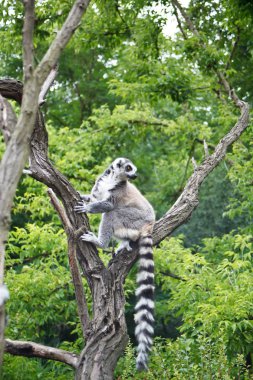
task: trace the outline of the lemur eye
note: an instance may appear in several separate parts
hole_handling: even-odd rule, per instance
[[[128,172],[132,170],[132,167],[129,165],[128,164],[125,168],[126,171]]]

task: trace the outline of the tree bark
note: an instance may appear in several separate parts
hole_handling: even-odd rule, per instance
[[[93,319],[91,323],[91,330],[85,346],[81,354],[76,373],[76,380],[111,380],[113,377],[113,373],[117,362],[126,347],[128,339],[127,330],[124,313],[124,309],[125,301],[123,285],[121,281],[115,279],[114,275],[107,270],[104,270],[101,275],[93,276],[97,285],[93,292]]]

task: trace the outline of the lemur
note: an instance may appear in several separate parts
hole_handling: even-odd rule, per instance
[[[88,232],[80,236],[82,240],[95,244],[97,247],[104,248],[108,247],[111,237],[113,236],[122,242],[116,252],[116,254],[123,249],[131,250],[130,241],[138,242],[139,250],[139,266],[137,278],[137,287],[136,291],[137,301],[135,308],[135,321],[136,325],[135,334],[138,343],[136,365],[138,370],[147,370],[148,355],[152,345],[154,329],[153,330],[154,316],[154,265],[152,247],[152,232],[155,219],[154,210],[150,204],[139,191],[129,180],[137,178],[136,173],[137,169],[130,160],[123,158],[117,158],[104,172],[96,181],[90,195],[83,195],[82,200],[74,209],[78,212],[102,213],[102,219],[99,228],[98,238],[92,232]]]

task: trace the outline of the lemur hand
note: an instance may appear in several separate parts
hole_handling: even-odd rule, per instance
[[[88,204],[87,204],[83,201],[79,201],[77,205],[75,207],[74,205],[74,210],[79,213],[84,213],[88,212]]]
[[[85,233],[80,237],[81,239],[81,240],[89,242],[96,244],[97,242],[97,238],[95,234],[89,231]]]

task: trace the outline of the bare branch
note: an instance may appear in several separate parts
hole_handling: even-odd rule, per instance
[[[185,40],[187,39],[187,36],[182,26],[177,10],[176,6],[175,6],[172,1],[172,4],[174,12],[175,15],[177,20],[178,26]]]
[[[209,152],[208,145],[206,142],[206,140],[203,140],[204,149],[205,155],[205,157],[208,157],[209,156]]]
[[[235,54],[237,48],[240,40],[240,27],[237,27],[237,33],[234,43],[233,43],[231,52],[228,60],[226,66],[225,70],[228,70],[230,67]]]
[[[78,312],[81,323],[82,331],[85,339],[89,334],[90,319],[89,317],[86,297],[85,296],[84,289],[76,257],[76,243],[75,234],[70,222],[66,214],[64,209],[60,203],[52,189],[48,189],[48,193],[50,197],[51,201],[61,220],[68,238],[68,251],[69,263],[73,282],[75,290],[76,301],[77,301]]]
[[[33,68],[33,42],[34,20],[35,16],[34,11],[34,5],[35,1],[33,0],[23,0],[25,11],[23,30],[23,68],[25,81],[29,79],[32,74]]]
[[[189,29],[195,36],[200,37],[199,34],[198,30],[195,27],[190,18],[185,10],[179,2],[178,0],[172,0],[172,3],[174,10],[177,9],[178,9],[185,20],[186,23]],[[185,37],[185,33],[182,33],[184,37]],[[180,31],[182,27],[183,26],[181,26]]]
[[[46,94],[47,94],[55,79],[57,75],[58,70],[58,66],[56,64],[55,67],[53,67],[44,83],[43,83],[40,94],[39,95],[38,103],[39,105],[40,106],[44,104],[46,100],[45,101]]]
[[[168,212],[158,221],[156,223],[154,227],[153,238],[154,244],[157,244],[167,236],[171,234],[176,228],[185,222],[191,215],[193,211],[198,205],[198,195],[201,184],[209,174],[221,161],[225,156],[227,148],[235,141],[236,141],[247,127],[249,119],[249,107],[247,103],[243,103],[242,113],[237,123],[219,142],[213,154],[206,158],[197,168],[189,179],[182,193],[178,199]]]
[[[191,160],[195,171],[197,169],[198,167],[198,166],[196,161],[194,157],[191,158]]]
[[[76,368],[78,364],[79,356],[73,353],[67,351],[46,346],[32,342],[26,341],[14,341],[9,339],[5,339],[5,352],[15,355],[21,356],[42,358],[52,360],[59,361],[71,366],[71,367]]]
[[[65,231],[67,234],[71,233],[72,229],[71,223],[70,222],[66,214],[64,209],[60,203],[52,189],[49,188],[47,191],[53,205],[59,216],[64,227]]]
[[[35,75],[37,78],[39,86],[42,86],[48,76],[50,72],[55,66],[62,50],[67,44],[69,40],[73,34],[80,24],[81,19],[89,4],[91,0],[76,0],[68,16],[61,29],[57,34],[55,39],[50,46],[48,50],[39,64],[35,71]]]
[[[223,86],[228,95],[237,107],[242,108],[243,106],[243,101],[240,100],[237,95],[234,89],[230,87],[229,83],[222,72],[214,67],[213,66],[213,70],[219,79],[220,82]],[[172,0],[172,5],[178,9],[185,20],[187,26],[192,33],[197,37],[198,37],[202,47],[206,50],[206,46],[203,42],[198,31],[185,10],[181,5],[178,0]]]
[[[164,271],[160,272],[162,275],[170,277],[174,279],[181,280],[179,281],[184,281],[185,283],[186,279],[169,271],[163,272]]]

